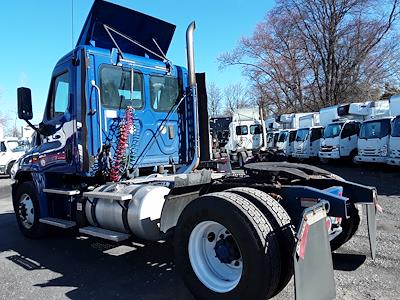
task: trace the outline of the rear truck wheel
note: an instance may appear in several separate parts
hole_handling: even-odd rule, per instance
[[[237,194],[245,198],[258,208],[267,218],[270,223],[277,238],[280,250],[282,270],[277,289],[273,295],[274,296],[278,294],[287,284],[290,280],[293,274],[293,259],[292,257],[296,242],[290,216],[288,214],[284,208],[279,203],[279,202],[265,192],[253,188],[243,187],[233,188],[226,191]]]
[[[241,151],[238,155],[238,164],[241,169],[244,165],[244,159],[243,154]]]
[[[358,165],[357,166],[361,164],[360,162],[355,159],[355,158],[358,154],[358,153],[357,149],[354,149],[350,154],[350,159],[354,165]]]
[[[183,211],[179,218],[175,231],[175,256],[177,268],[185,283],[196,299],[267,299],[273,295],[278,285],[281,271],[281,262],[278,241],[268,220],[257,207],[246,199],[233,193],[219,192],[202,196],[191,202]]]
[[[7,166],[6,170],[6,174],[9,176],[11,176],[11,170],[15,162],[16,161],[11,161]]]
[[[320,163],[324,164],[328,164],[329,163],[329,159],[320,157],[319,159]]]
[[[338,249],[344,244],[351,239],[358,229],[360,222],[360,215],[359,211],[354,204],[351,204],[348,208],[348,213],[350,217],[350,218],[341,220],[341,226],[342,230],[334,239],[330,241],[331,246],[331,250],[334,251]]]
[[[36,188],[32,182],[28,181],[21,184],[17,189],[13,203],[19,229],[26,237],[34,239],[44,237],[47,233],[45,225],[39,222],[40,210],[37,192]]]

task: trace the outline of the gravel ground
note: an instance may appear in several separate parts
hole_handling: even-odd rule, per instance
[[[193,299],[176,273],[174,267],[172,248],[168,243],[160,243],[146,244],[141,242],[123,245],[118,247],[109,243],[89,238],[59,233],[45,240],[35,241],[23,238],[17,228],[9,194],[10,179],[0,179],[0,299],[140,299]],[[365,218],[354,238],[333,255],[337,293],[337,299],[400,299],[400,287],[397,280],[400,273],[400,188],[400,170],[377,166],[352,167],[345,164],[321,166],[330,170],[347,179],[364,184],[377,186],[380,203],[384,210],[378,217],[378,238],[377,257],[375,261],[370,258]],[[274,299],[293,299],[293,281]]]

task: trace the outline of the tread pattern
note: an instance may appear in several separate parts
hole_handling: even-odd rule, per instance
[[[274,294],[275,295],[279,293],[287,284],[290,280],[293,274],[293,264],[292,255],[296,243],[294,231],[291,222],[291,218],[285,210],[273,197],[262,191],[254,188],[242,187],[228,189],[227,192],[238,194],[244,197],[253,203],[268,219],[277,235],[280,249],[282,264],[282,270],[278,286]]]
[[[211,196],[223,199],[233,204],[247,216],[247,220],[251,222],[252,227],[256,230],[260,238],[261,246],[265,251],[266,255],[269,256],[269,260],[271,263],[271,271],[274,273],[271,277],[271,287],[267,296],[269,298],[274,295],[278,287],[280,280],[281,268],[281,261],[279,245],[272,225],[263,213],[254,204],[244,197],[240,195],[228,192],[218,192],[209,194],[204,197]]]

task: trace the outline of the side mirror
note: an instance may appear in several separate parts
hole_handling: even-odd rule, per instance
[[[27,120],[31,120],[33,117],[32,109],[32,105],[31,90],[25,87],[21,87],[17,89],[18,107],[18,115],[19,119]]]

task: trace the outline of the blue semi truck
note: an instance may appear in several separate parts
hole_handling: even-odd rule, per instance
[[[186,31],[188,69],[173,64],[166,56],[175,28],[172,24],[108,2],[96,0],[85,23],[75,49],[59,60],[54,70],[42,122],[37,126],[31,125],[32,113],[31,90],[25,87],[18,89],[18,114],[37,131],[35,146],[19,160],[12,187],[12,196],[17,222],[22,234],[29,238],[43,238],[52,227],[119,243],[136,238],[153,241],[170,238],[174,244],[177,268],[187,286],[197,299],[266,299],[278,294],[287,284],[294,273],[296,299],[334,298],[335,294],[331,252],[349,240],[356,231],[360,221],[358,208],[361,204],[366,206],[371,252],[375,256],[375,207],[377,196],[376,189],[349,182],[321,169],[302,164],[278,163],[254,163],[245,166],[245,174],[237,175],[199,168],[199,163],[209,161],[209,126],[204,74],[195,74],[193,43],[195,24],[191,23]]]

